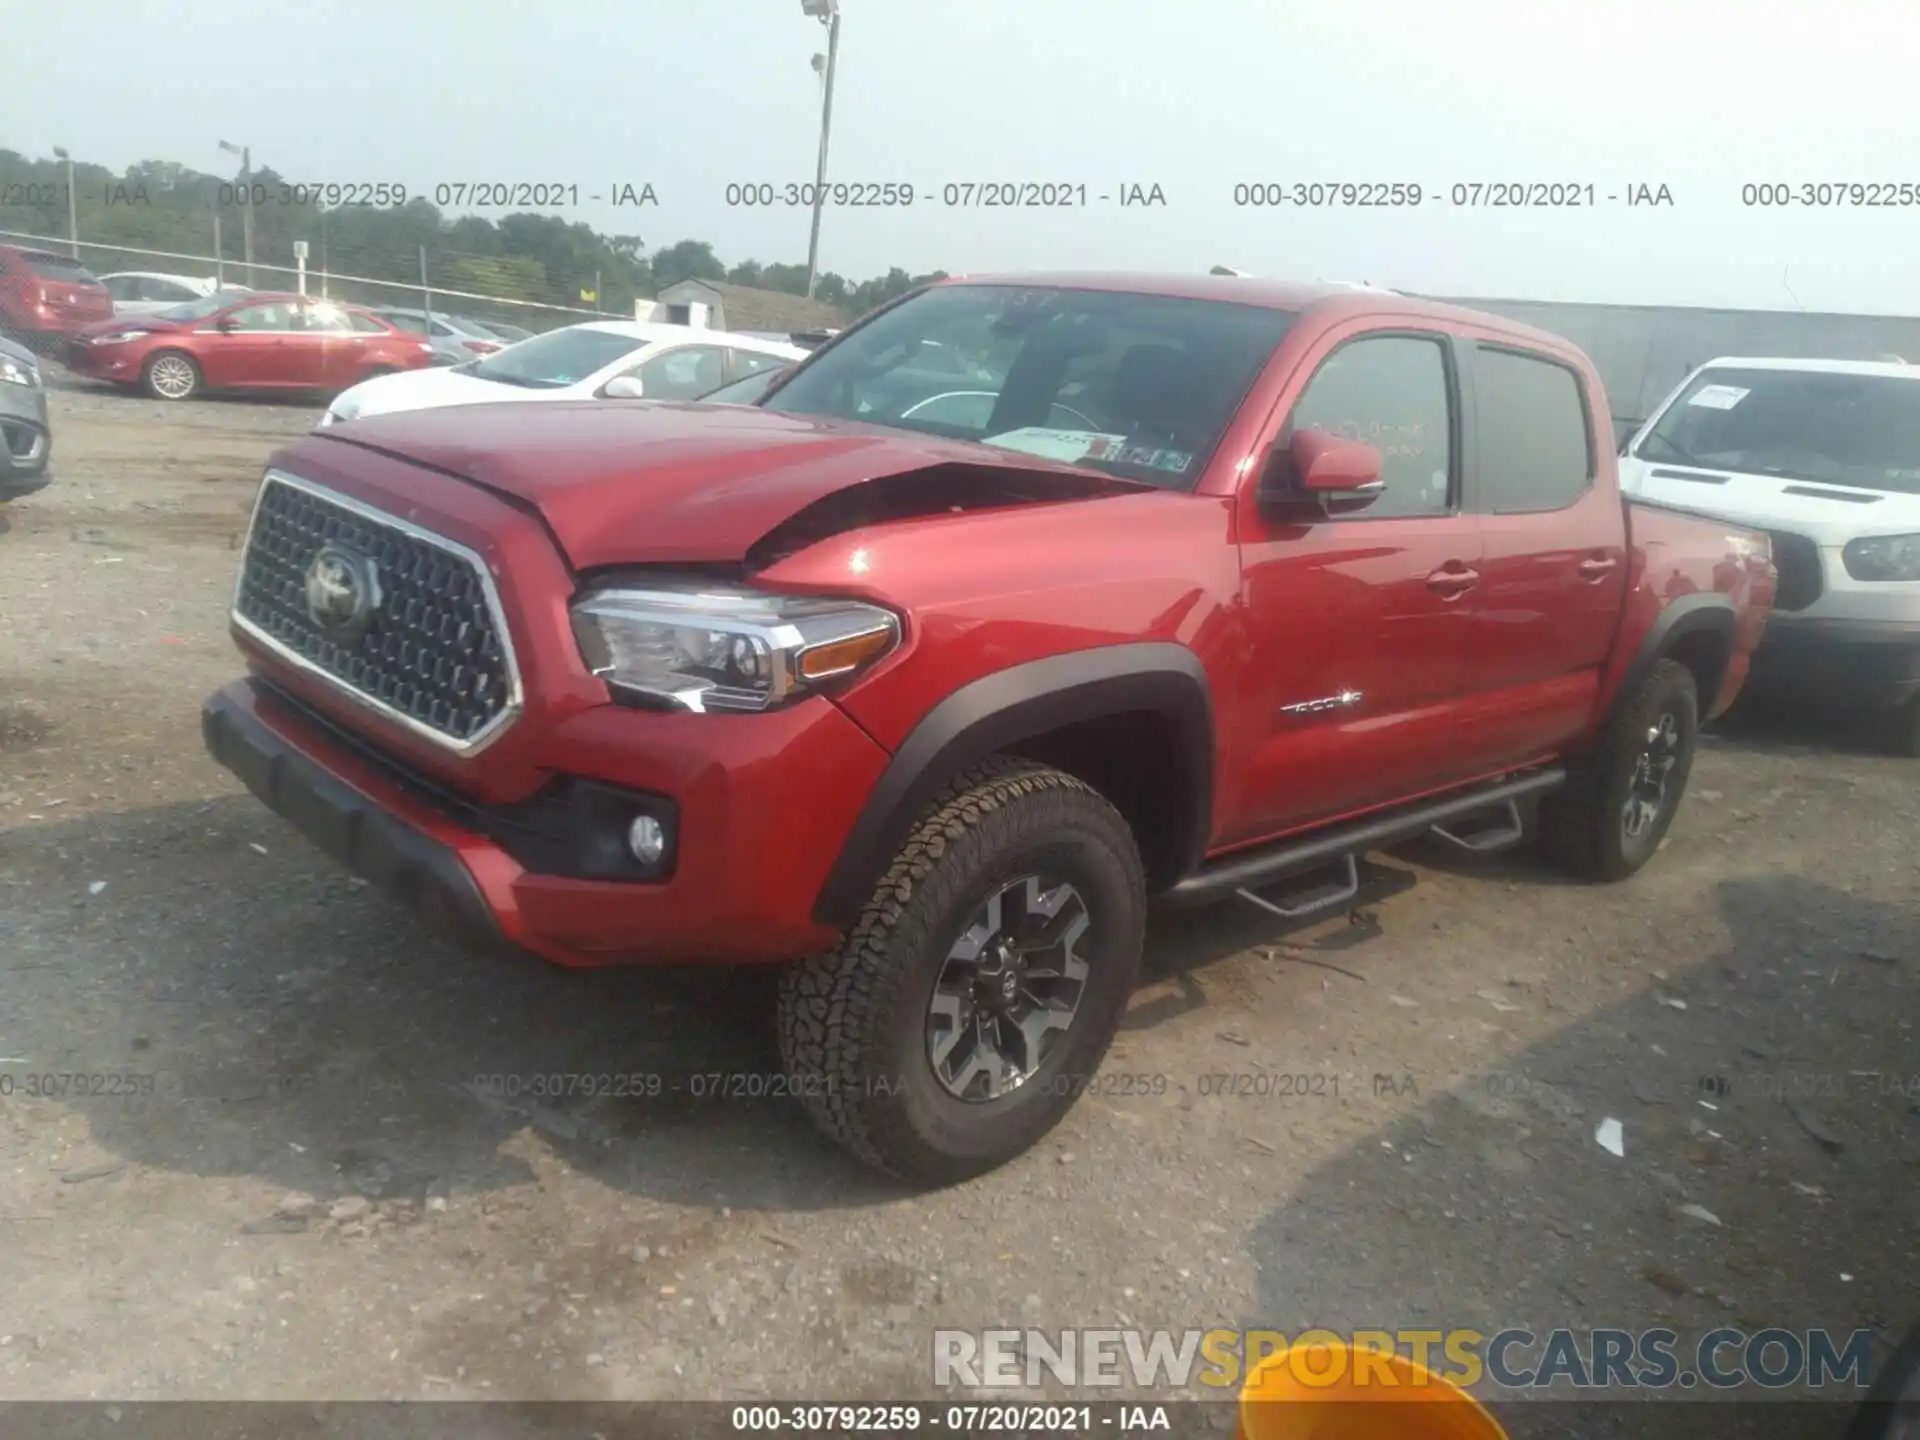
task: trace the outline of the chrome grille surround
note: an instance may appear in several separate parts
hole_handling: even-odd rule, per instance
[[[481,556],[463,545],[363,502],[277,468],[268,470],[260,485],[246,537],[230,615],[235,626],[274,656],[327,684],[370,711],[456,755],[473,756],[495,742],[520,716],[525,702],[512,638],[492,575]],[[374,616],[374,628],[348,646],[329,638],[306,613],[301,588],[307,567],[322,545],[343,537],[365,551],[378,568],[386,595]]]

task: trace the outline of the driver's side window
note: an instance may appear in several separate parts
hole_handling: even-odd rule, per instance
[[[269,302],[244,306],[229,313],[225,318],[226,323],[237,333],[285,332],[295,328],[295,306],[289,303]]]
[[[1310,429],[1372,445],[1380,451],[1383,492],[1374,502],[1347,518],[1362,519],[1445,515],[1452,505],[1452,428],[1446,355],[1442,340],[1395,335],[1357,340],[1339,348],[1323,362],[1294,406],[1279,442],[1284,447],[1298,431]]]
[[[724,349],[716,346],[686,345],[653,355],[630,373],[640,380],[645,398],[659,400],[683,400],[696,399],[717,389],[726,382]]]

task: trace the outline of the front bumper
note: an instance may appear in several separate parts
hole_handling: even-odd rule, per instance
[[[837,936],[812,918],[812,907],[858,809],[886,764],[886,753],[829,703],[758,717],[663,717],[611,708],[579,717],[575,735],[555,735],[554,752],[601,771],[585,782],[623,783],[672,800],[678,833],[671,875],[660,881],[587,879],[557,872],[525,844],[502,838],[512,807],[484,808],[417,783],[259,678],[228,684],[203,704],[203,734],[208,751],[267,805],[354,872],[471,937],[508,942],[562,965],[581,967],[642,963],[773,963],[827,947]],[[594,758],[627,754],[649,721],[683,719],[712,724],[712,757],[685,786],[656,783],[667,771],[616,776]],[[647,772],[646,756],[634,756],[632,770]],[[755,729],[728,723],[772,721]]]
[[[1900,705],[1920,691],[1920,621],[1815,619],[1776,614],[1770,618],[1754,655],[1746,691],[1753,695],[1808,698],[1846,707],[1882,708]]]
[[[63,363],[78,376],[121,384],[138,383],[147,347],[139,342],[97,347],[81,339],[69,339],[64,345],[62,352]]]

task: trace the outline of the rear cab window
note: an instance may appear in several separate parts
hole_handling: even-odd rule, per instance
[[[1592,424],[1583,379],[1573,367],[1546,355],[1489,343],[1474,345],[1474,403],[1477,445],[1474,508],[1491,514],[1518,514],[1554,511],[1569,507],[1590,489],[1596,469]]]
[[[39,277],[69,284],[99,285],[97,277],[80,261],[69,257],[40,253],[27,253],[24,257],[29,270]]]

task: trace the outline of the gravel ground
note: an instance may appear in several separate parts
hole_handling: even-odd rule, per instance
[[[875,1181],[817,1141],[786,1101],[491,1097],[476,1077],[772,1070],[768,976],[714,971],[567,974],[526,958],[465,953],[313,852],[202,755],[197,702],[239,669],[223,627],[239,535],[264,456],[317,412],[241,401],[163,405],[61,381],[53,394],[58,482],[0,516],[0,1398],[894,1398],[931,1395],[930,1331],[937,1326],[1614,1326],[1903,1328],[1914,1316],[1920,1081],[1915,769],[1828,725],[1758,716],[1707,738],[1681,818],[1654,866],[1624,887],[1579,887],[1527,857],[1457,863],[1418,848],[1386,859],[1378,897],[1358,916],[1283,935],[1248,910],[1158,920],[1144,984],[1097,1093],[1031,1156],[964,1188],[916,1197]],[[1624,1157],[1594,1143],[1604,1117],[1623,1122]]]

